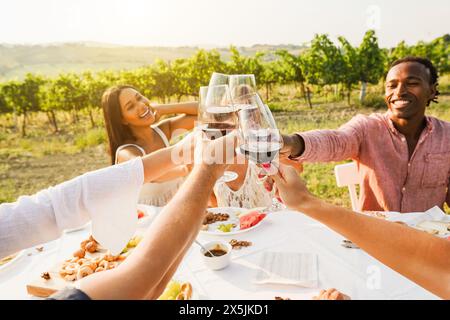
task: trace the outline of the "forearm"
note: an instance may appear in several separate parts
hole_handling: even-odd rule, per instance
[[[89,276],[82,284],[81,289],[94,299],[118,299],[123,298],[136,299],[144,297],[155,290],[161,283],[170,267],[179,259],[180,255],[192,242],[199,230],[210,194],[217,177],[209,170],[196,167],[183,186],[152,224],[141,243],[124,263],[118,268],[100,277]]]
[[[403,225],[370,217],[342,208],[328,204],[315,198],[304,202],[296,209],[321,222],[350,240],[378,260],[435,294],[446,299],[450,299],[450,242]]]
[[[353,159],[357,158],[359,153],[360,141],[358,134],[356,132],[347,130],[314,130],[297,134],[296,135],[301,137],[300,141],[300,146],[303,147],[301,155],[297,158],[299,161],[316,162],[343,161],[341,160]]]
[[[180,253],[176,259],[168,269],[161,280],[156,287],[147,294],[145,298],[147,300],[151,300],[156,299],[162,294],[168,283],[173,277],[177,270],[184,257],[191,247],[191,243],[194,241],[197,236],[197,234],[196,234],[188,241],[186,242],[189,243],[185,246],[184,250]]]
[[[197,115],[198,111],[198,103],[196,102],[188,102],[184,103],[166,104],[158,105],[158,110],[162,115],[165,114],[182,114],[193,115]]]
[[[168,170],[163,174],[156,179],[151,182],[155,182],[159,183],[169,181],[176,179],[180,177],[184,177],[188,175],[189,171],[187,167],[183,165],[173,168]]]
[[[174,150],[174,146],[158,150],[147,155],[142,158],[144,169],[144,182],[146,183],[155,181],[159,179],[175,168],[177,166],[172,160],[172,153]]]

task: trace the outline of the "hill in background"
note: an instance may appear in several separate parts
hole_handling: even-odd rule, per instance
[[[54,76],[62,72],[80,72],[86,70],[98,71],[108,69],[112,70],[131,69],[152,63],[158,58],[165,60],[174,60],[178,58],[187,58],[193,55],[200,47],[134,47],[95,43],[66,43],[62,44],[34,45],[0,45],[0,81],[15,79],[20,79],[28,72],[50,76]],[[255,45],[251,47],[238,47],[239,51],[244,55],[254,55],[257,51],[272,52],[281,49],[285,49],[293,53],[298,53],[305,47],[290,45]],[[217,48],[224,60],[229,59],[229,48]]]

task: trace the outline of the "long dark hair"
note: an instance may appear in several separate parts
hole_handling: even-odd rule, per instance
[[[114,86],[106,90],[103,95],[101,103],[102,105],[106,129],[107,131],[109,143],[109,151],[111,158],[111,164],[115,164],[115,156],[117,148],[122,145],[135,139],[130,128],[122,123],[122,115],[119,98],[120,94],[123,89],[132,89],[136,90],[133,86],[127,85],[120,85],[118,86]]]

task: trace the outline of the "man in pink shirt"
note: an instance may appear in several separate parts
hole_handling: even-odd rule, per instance
[[[358,115],[336,130],[316,130],[284,136],[284,145],[281,155],[300,162],[323,162],[353,159],[357,164],[360,180],[360,190],[359,209],[366,210],[409,212],[422,212],[434,206],[443,207],[445,201],[450,205],[450,123],[425,115],[426,107],[432,102],[437,102],[438,90],[438,77],[436,69],[429,60],[415,57],[409,57],[395,61],[386,76],[385,100],[389,110],[385,114]]]

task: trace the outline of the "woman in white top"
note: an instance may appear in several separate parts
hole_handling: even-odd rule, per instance
[[[109,141],[111,160],[112,164],[120,163],[134,158],[139,157],[169,146],[169,140],[173,137],[191,130],[197,117],[198,104],[194,102],[159,105],[150,104],[149,100],[137,91],[134,87],[125,85],[112,87],[105,91],[102,98],[102,104]],[[138,202],[156,206],[163,206],[170,200],[184,180],[189,171],[188,166],[179,166],[153,181],[147,183],[142,187]],[[160,117],[166,114],[180,114],[160,121]]]

